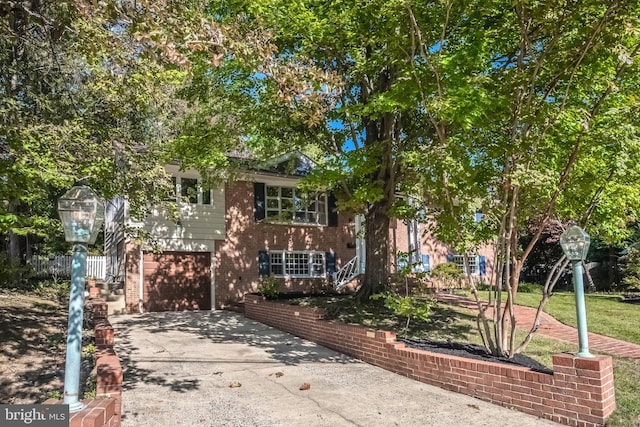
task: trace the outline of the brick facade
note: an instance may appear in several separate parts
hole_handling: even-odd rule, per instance
[[[420,250],[422,254],[428,254],[430,259],[430,266],[432,270],[436,265],[447,262],[447,255],[453,255],[455,251],[448,245],[443,243],[435,238],[429,230],[429,224],[420,224],[420,232],[421,236],[420,245]],[[409,234],[407,225],[402,220],[392,220],[390,231],[391,256],[394,257],[397,252],[407,252],[409,248]],[[489,284],[493,274],[493,269],[494,251],[492,245],[483,245],[478,248],[477,253],[469,253],[469,255],[475,255],[484,256],[486,260],[486,274],[481,280]],[[395,264],[395,258],[392,258],[392,264]]]
[[[557,354],[553,356],[553,374],[535,372],[528,368],[463,358],[408,348],[402,343],[397,342],[393,333],[384,331],[376,331],[358,326],[341,324],[322,320],[324,315],[323,309],[294,306],[267,301],[256,295],[247,295],[244,314],[248,317],[401,375],[459,393],[465,394],[567,425],[585,427],[603,426],[616,407],[615,400],[612,359],[608,356],[598,356],[594,358],[580,358],[570,354]]]
[[[245,293],[256,291],[259,284],[258,263],[258,251],[263,250],[274,250],[335,252],[337,267],[355,257],[355,250],[353,246],[355,242],[354,216],[343,213],[338,214],[338,227],[271,224],[266,222],[255,222],[254,217],[254,188],[252,182],[239,181],[226,184],[226,233],[225,240],[216,242],[215,284],[216,290],[216,306],[221,307],[242,299]],[[315,287],[321,287],[326,279],[280,279],[282,292],[310,291]]]
[[[126,313],[135,313],[139,312],[141,303],[140,296],[140,259],[141,255],[140,250],[140,246],[134,243],[128,242],[125,248],[125,305]]]

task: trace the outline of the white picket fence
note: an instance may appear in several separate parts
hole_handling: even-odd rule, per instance
[[[58,255],[48,257],[34,256],[30,262],[37,277],[54,277],[67,278],[71,276],[71,266],[72,256],[68,255]],[[106,256],[87,256],[87,270],[86,277],[93,277],[100,280],[106,280]]]

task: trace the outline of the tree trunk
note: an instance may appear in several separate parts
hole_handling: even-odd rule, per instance
[[[8,231],[8,248],[7,253],[8,259],[11,264],[16,264],[20,263],[21,259],[21,253],[20,236],[12,231]],[[13,214],[18,214],[17,202],[10,201],[7,205],[7,212]]]
[[[365,271],[364,282],[358,292],[358,298],[362,300],[368,299],[371,295],[384,290],[388,282],[389,268],[389,235],[390,219],[388,213],[388,204],[385,199],[372,205],[365,215],[365,236],[366,248]]]

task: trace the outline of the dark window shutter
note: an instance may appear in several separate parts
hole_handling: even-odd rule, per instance
[[[328,226],[333,227],[337,227],[338,225],[338,214],[335,209],[336,209],[336,198],[333,194],[329,193],[327,202],[328,206]]]
[[[479,267],[479,273],[481,276],[485,276],[486,274],[486,257],[484,256],[479,256],[479,263],[478,261]]]
[[[255,221],[259,221],[265,219],[265,183],[254,182],[254,217]]]
[[[447,262],[454,262],[454,258],[453,254],[447,254],[446,258]]]
[[[258,259],[259,265],[259,276],[262,277],[269,276],[270,274],[270,257],[268,252],[266,251],[259,251]]]
[[[423,272],[427,272],[430,271],[430,259],[428,254],[423,254],[421,255],[422,265],[422,270]]]
[[[336,271],[336,259],[335,252],[326,252],[325,254],[326,270],[326,275],[328,276],[332,276]]]

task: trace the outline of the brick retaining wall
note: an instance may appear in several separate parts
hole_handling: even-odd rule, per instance
[[[582,358],[569,354],[553,354],[553,374],[535,372],[528,368],[463,358],[409,348],[397,341],[394,333],[323,320],[324,313],[322,309],[296,306],[264,300],[260,295],[245,295],[245,316],[393,372],[445,389],[472,396],[566,425],[588,427],[604,425],[608,417],[616,408],[614,390],[612,359],[608,356],[597,356],[593,358]]]

